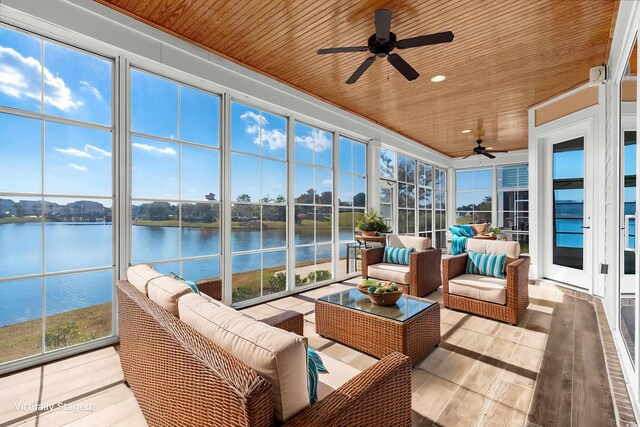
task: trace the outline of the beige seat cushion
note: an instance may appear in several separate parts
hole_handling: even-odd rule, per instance
[[[498,255],[502,254],[506,254],[507,257],[505,263],[504,272],[506,272],[506,266],[520,257],[520,246],[519,242],[515,241],[487,240],[475,239],[467,239],[467,249],[478,253]]]
[[[273,401],[277,419],[284,422],[310,405],[308,390],[307,349],[305,338],[273,327],[242,314],[223,309],[197,294],[184,295],[178,302],[180,319],[208,338],[220,347],[268,380],[272,387]]]
[[[149,266],[145,264],[138,264],[140,265],[130,266],[127,270],[127,279],[132,285],[143,293],[143,294],[148,295],[147,288],[148,283],[152,280],[163,275]]]
[[[410,284],[410,270],[409,266],[389,263],[380,263],[368,266],[368,276],[376,279],[395,282],[405,284]]]
[[[165,276],[161,276],[150,281],[147,286],[148,295],[150,299],[158,304],[175,316],[179,316],[178,305],[178,300],[183,296],[187,294],[193,294],[192,289],[184,283],[178,280]]]
[[[493,277],[471,274],[465,274],[449,280],[449,293],[456,295],[493,303],[504,305],[506,304],[506,280]]]
[[[323,363],[327,369],[327,372],[319,372],[318,385],[318,401],[322,400],[334,391],[349,381],[354,377],[360,373],[360,370],[350,366],[321,352],[318,352],[322,359]]]
[[[423,251],[431,247],[432,247],[431,240],[432,239],[424,237],[408,236],[402,236],[394,234],[390,234],[387,238],[387,245],[389,246],[401,248],[412,248],[416,251]]]

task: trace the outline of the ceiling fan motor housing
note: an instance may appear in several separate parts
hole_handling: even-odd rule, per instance
[[[368,48],[370,52],[380,57],[384,57],[388,55],[392,50],[396,48],[396,36],[393,32],[389,32],[389,40],[382,40],[378,39],[375,33],[368,39]]]

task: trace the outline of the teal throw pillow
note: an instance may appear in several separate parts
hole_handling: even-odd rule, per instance
[[[309,357],[308,360],[308,377],[309,399],[311,404],[317,403],[318,379],[319,374],[318,369],[315,362],[313,358]]]
[[[172,278],[180,281],[184,283],[192,289],[194,293],[199,294],[200,294],[200,292],[197,285],[194,281],[188,280],[172,272],[168,276]]]
[[[384,251],[383,262],[388,263],[405,265],[409,265],[411,253],[414,251],[414,248],[401,248],[386,246]]]
[[[313,359],[316,365],[319,372],[327,372],[327,370],[320,356],[313,348],[309,347],[308,348],[308,358]]]
[[[506,260],[506,254],[495,255],[491,254],[483,254],[468,250],[467,252],[468,258],[466,268],[466,274],[475,274],[494,277],[504,279],[504,268]]]

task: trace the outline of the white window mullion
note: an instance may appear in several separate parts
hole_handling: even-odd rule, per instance
[[[222,98],[222,108],[221,135],[220,148],[221,176],[227,179],[220,179],[222,197],[220,203],[222,222],[220,227],[222,236],[221,243],[222,250],[221,269],[221,276],[223,279],[223,300],[225,304],[231,305],[232,301],[232,267],[231,244],[231,166],[231,98],[227,92]]]
[[[287,141],[287,204],[287,245],[288,249],[287,254],[287,288],[288,292],[292,292],[295,288],[295,200],[295,190],[294,186],[295,172],[294,142],[295,126],[295,121],[294,116],[289,116],[287,124],[287,133],[286,137]]]

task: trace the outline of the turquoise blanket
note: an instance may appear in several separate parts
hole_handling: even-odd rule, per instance
[[[475,233],[471,227],[471,226],[462,224],[464,225],[457,225],[449,227],[449,229],[453,235],[452,242],[452,251],[453,255],[458,255],[464,253],[466,249],[466,245],[468,237],[474,237]]]

